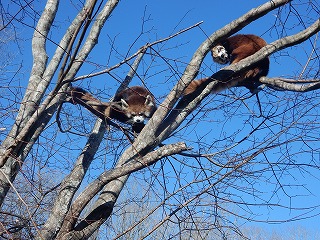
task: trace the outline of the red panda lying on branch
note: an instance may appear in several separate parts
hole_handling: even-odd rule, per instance
[[[140,131],[144,125],[143,123],[146,118],[150,118],[156,110],[156,105],[155,100],[153,96],[146,88],[139,86],[133,86],[122,91],[115,96],[113,102],[102,102],[83,89],[78,87],[69,87],[69,94],[71,98],[70,102],[74,104],[78,103],[85,107],[97,116],[103,119],[115,119],[123,123],[127,123],[132,125],[139,124],[143,124]]]
[[[245,58],[255,53],[268,44],[260,37],[255,35],[249,34],[239,34],[228,38],[220,43],[214,46],[211,50],[211,54],[214,61],[221,64],[227,64],[228,62],[231,64],[236,63]],[[218,84],[211,92],[218,92],[227,88],[231,86],[244,86],[250,90],[253,94],[255,92],[260,84],[259,82],[259,78],[268,74],[269,68],[269,58],[266,58],[253,65],[247,70],[241,73],[237,76],[228,82],[223,82]],[[189,85],[184,92],[184,96],[192,93],[201,85],[211,78],[203,78],[205,79],[196,80],[192,81]]]

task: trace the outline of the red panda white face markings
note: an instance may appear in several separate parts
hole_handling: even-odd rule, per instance
[[[141,103],[137,102],[131,102],[129,105],[122,97],[121,102],[121,109],[128,119],[130,119],[126,122],[132,124],[139,123],[143,123],[146,118],[150,118],[154,112],[156,107],[154,101],[153,97],[149,95],[148,94],[145,98],[144,106],[141,106]]]
[[[220,64],[227,64],[229,61],[230,60],[229,55],[224,47],[220,45],[217,45],[211,49],[211,54],[214,61]]]

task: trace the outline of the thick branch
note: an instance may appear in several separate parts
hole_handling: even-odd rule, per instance
[[[33,66],[32,69],[27,90],[21,104],[20,109],[12,128],[10,132],[2,143],[0,149],[0,166],[1,170],[0,177],[0,205],[2,204],[10,186],[10,181],[13,181],[20,166],[14,157],[16,157],[15,154],[11,154],[13,149],[18,145],[17,141],[17,137],[24,129],[32,115],[37,109],[37,105],[39,102],[42,94],[35,90],[42,80],[43,73],[47,62],[47,57],[45,47],[46,38],[49,32],[53,20],[57,11],[59,1],[52,0],[47,2],[44,12],[41,16],[36,28],[32,41]],[[11,157],[7,164],[4,165],[9,157]]]
[[[74,225],[78,217],[82,210],[89,202],[102,188],[106,184],[110,181],[129,174],[147,167],[153,164],[162,158],[168,156],[179,153],[188,149],[184,143],[178,143],[166,145],[152,152],[148,153],[144,157],[139,157],[131,161],[111,170],[109,170],[103,173],[93,182],[78,196],[76,200],[72,205],[72,209],[69,213],[65,221],[72,226]],[[96,209],[92,210],[90,214],[81,222],[77,225],[76,230],[70,233],[66,239],[78,239],[75,237],[86,238],[91,230],[85,228],[89,225],[99,220],[105,221],[107,217],[106,215],[111,213],[109,211],[105,211],[103,206],[98,206]],[[78,232],[83,230],[83,232]]]
[[[292,80],[288,81],[288,79],[279,78],[275,78],[261,77],[259,80],[260,82],[265,84],[268,86],[277,90],[284,90],[298,92],[306,92],[315,90],[320,89],[320,79],[309,82],[310,81],[304,82],[296,81]]]
[[[145,51],[145,49],[137,54],[137,57],[134,62],[130,67],[130,68],[129,72],[125,78],[125,79],[119,87],[115,95],[124,89],[127,88],[135,74],[142,59],[144,55]],[[73,183],[78,185],[72,190],[72,197],[78,188],[83,178],[86,173],[87,168],[80,169],[80,171],[76,168],[76,164],[74,168],[71,173],[71,174],[64,179],[65,182],[72,181]],[[68,217],[63,221],[59,235],[63,235],[69,232],[73,229],[74,225],[70,224]],[[99,131],[99,135],[95,136],[94,134],[95,128],[93,131],[92,140],[92,144],[94,144],[94,146],[98,146],[101,142],[102,138],[98,136],[103,136],[105,129],[103,129],[105,128],[97,130]],[[93,152],[92,150],[91,153],[86,161],[87,161],[91,162],[97,150],[96,148]],[[72,198],[71,196],[69,199],[65,200],[64,204],[68,204],[68,206],[71,204]],[[72,179],[69,177],[73,174],[77,175],[77,179]],[[57,202],[57,210],[61,202]],[[100,116],[105,122],[105,116]],[[101,124],[100,120],[99,122],[98,120],[96,124],[100,124],[99,126],[101,126]],[[79,209],[79,213],[80,212],[84,209]],[[67,212],[64,212],[64,217]],[[86,206],[84,204],[83,208]],[[112,123],[111,121],[108,123]],[[86,152],[85,150],[82,152]]]
[[[26,143],[30,141],[27,138],[30,133],[30,129],[38,129],[37,126],[41,126],[44,127],[51,118],[55,110],[62,100],[62,96],[56,96],[58,92],[53,91],[46,99],[43,103],[33,115],[16,138],[14,143],[7,147],[4,153],[0,159],[0,167],[4,164],[10,156],[18,156],[24,148]],[[103,25],[112,11],[117,5],[118,1],[110,1],[106,5],[106,6],[97,17],[96,21],[93,25],[89,34],[86,42],[82,48],[77,56],[78,61],[74,62],[66,77],[67,78],[73,78],[79,69],[83,62],[95,45],[100,32]],[[32,138],[37,139],[36,134],[33,134]],[[66,88],[66,86],[63,87]]]
[[[160,108],[139,135],[132,147],[128,148],[120,158],[117,165],[118,167],[138,156],[143,155],[155,147],[159,142],[165,138],[164,135],[156,140],[155,135],[156,129],[161,125],[162,121],[173,106],[180,96],[185,86],[196,77],[198,70],[203,59],[210,49],[211,46],[217,41],[234,33],[242,28],[246,25],[260,17],[266,14],[270,11],[288,2],[287,0],[279,0],[277,1],[273,1],[262,5],[257,8],[250,11],[242,17],[236,20],[229,25],[214,34],[201,45],[188,66],[181,80],[178,84],[168,96],[164,103],[158,108]],[[102,206],[101,211],[110,213],[112,211],[113,205],[125,182],[128,177],[121,177],[118,181],[109,186],[107,186],[103,189],[104,194],[100,196],[101,200],[101,205],[96,206]],[[93,223],[95,226],[90,225],[91,229],[86,228],[87,231],[92,231],[102,223],[106,219],[102,219],[102,221]],[[105,204],[107,201],[109,204]]]
[[[141,59],[147,48],[151,46],[171,39],[172,38],[201,24],[201,22],[195,24],[176,33],[168,37],[146,45],[139,49],[135,54],[119,63],[122,64],[126,62],[134,56],[138,56],[137,57],[131,68],[129,73],[117,91],[118,93],[122,89],[128,86],[128,85],[135,73],[137,69],[139,63]],[[104,188],[99,198],[94,205],[94,209],[99,208],[105,202],[100,200],[103,199],[108,198],[108,192],[114,192],[111,197],[112,201],[116,201],[116,198],[120,192],[124,184],[128,178],[129,174],[121,177],[108,183]],[[61,232],[62,235],[72,230],[74,226],[71,225],[67,218],[62,227]],[[98,75],[104,73],[111,70],[113,68],[110,68],[103,71],[95,74]],[[121,166],[122,160],[117,166]],[[109,212],[108,208],[105,212]],[[87,205],[82,205],[83,208]],[[81,211],[84,209],[80,209],[79,211]],[[79,78],[73,79],[78,80]],[[83,76],[86,77],[88,76]]]
[[[101,129],[101,122],[99,121],[95,124],[99,124],[100,127],[97,133],[100,133],[97,135],[95,135],[96,130],[94,129],[89,139],[90,143],[88,149],[86,146],[83,151],[86,155],[88,150],[90,150],[89,158],[84,161],[91,163],[99,145],[101,143],[102,137],[104,133],[104,128]],[[71,181],[73,184],[77,182],[77,186],[73,189],[75,190],[70,189],[69,191],[73,190],[72,191],[72,196],[73,196],[75,192],[78,188],[86,172],[87,167],[83,167],[83,169],[78,169],[76,164],[70,175],[65,178],[64,181],[65,182]],[[119,89],[125,89],[130,83],[136,72],[144,54],[144,51],[138,55],[130,69],[125,79],[116,92],[119,92]],[[60,235],[63,235],[70,231],[74,226],[71,226],[70,221],[67,216],[62,225]],[[71,204],[72,198],[70,198],[63,204]],[[101,119],[105,121],[105,116],[98,115]],[[77,179],[72,179],[72,174],[77,176]],[[82,209],[79,207],[79,215],[83,208],[87,205],[85,204]],[[57,206],[57,210],[60,204],[61,205],[58,201]],[[78,160],[82,161],[80,156]],[[90,201],[92,198],[86,198]],[[92,146],[94,149],[92,152]],[[82,164],[79,166],[83,166]],[[87,106],[84,107],[88,108]],[[66,214],[67,212],[63,213]],[[110,123],[112,122],[107,122]]]
[[[46,41],[54,19],[58,9],[59,1],[55,0],[47,1],[46,5],[36,27],[32,40],[32,48],[33,64],[30,77],[28,86],[21,105],[17,121],[21,120],[23,125],[29,118],[34,112],[37,106],[40,101],[45,89],[38,89],[38,86],[41,84],[44,71],[45,71],[48,57],[46,51]]]
[[[57,196],[50,215],[48,219],[44,225],[41,232],[41,238],[46,239],[50,239],[55,235],[55,231],[60,228],[67,212],[69,209],[70,203],[73,198],[75,193],[79,187],[93,159],[95,154],[98,149],[99,145],[103,138],[105,130],[105,126],[101,121],[97,121],[94,127],[82,152],[76,161],[72,170],[69,175],[65,177],[60,186],[60,190]]]

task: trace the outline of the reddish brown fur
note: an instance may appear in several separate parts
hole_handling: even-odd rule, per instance
[[[97,116],[103,119],[105,118],[109,118],[111,107],[111,103],[109,102],[102,102],[83,89],[79,87],[69,87],[69,91],[68,93],[71,97],[72,98],[68,101],[73,103],[74,104],[79,104],[83,106]]]
[[[156,109],[155,101],[153,96],[148,90],[143,87],[137,86],[133,86],[122,91],[116,95],[113,102],[102,102],[81,88],[77,87],[70,87],[69,91],[72,99],[71,101],[75,104],[78,103],[84,106],[96,115],[102,118],[112,118],[125,123],[127,122],[130,123],[131,117],[139,114],[143,114],[147,117],[151,117]],[[121,104],[122,104],[121,99],[125,101],[129,106],[124,110]],[[150,106],[145,106],[148,95],[151,102]]]
[[[125,111],[121,116],[116,116],[117,119],[123,122],[127,122],[131,116],[134,116],[143,115],[146,117],[151,117],[154,112],[156,109],[156,105],[155,100],[153,96],[146,88],[139,86],[133,86],[122,91],[114,97],[114,102],[118,102],[122,99],[126,101],[128,103],[128,107]],[[148,97],[148,95],[151,104],[150,106],[146,105],[146,101]],[[115,115],[116,111],[112,114]]]
[[[263,39],[255,35],[250,34],[244,35],[240,34],[228,38],[215,46],[221,45],[225,48],[230,57],[230,64],[236,63],[245,58],[255,53],[268,44]],[[266,58],[254,65],[249,69],[239,75],[238,78],[235,78],[235,84],[230,83],[229,85],[226,83],[224,87],[219,86],[212,92],[216,92],[224,88],[234,86],[234,85],[247,87],[250,91],[254,91],[259,84],[258,79],[262,76],[267,76],[269,69],[269,58]],[[206,82],[209,78],[204,79],[192,81],[186,89],[185,88],[184,95],[189,94],[193,92],[202,84]]]

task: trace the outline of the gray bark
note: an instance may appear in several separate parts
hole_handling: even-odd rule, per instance
[[[16,151],[13,152],[18,145],[17,135],[27,135],[27,130],[25,127],[32,117],[32,116],[36,111],[42,96],[47,86],[43,82],[43,74],[45,70],[47,61],[47,55],[45,51],[45,42],[55,15],[58,9],[58,5],[59,1],[47,1],[44,11],[36,27],[32,41],[33,66],[32,67],[31,74],[26,92],[21,104],[19,112],[10,132],[7,137],[2,143],[0,147],[0,206],[1,206],[8,191],[26,155],[18,155]]]
[[[28,154],[34,143],[65,97],[63,93],[66,89],[68,85],[61,85],[62,79],[57,83],[57,87],[43,102],[35,111],[34,103],[39,104],[40,100],[53,76],[54,71],[57,67],[63,56],[59,45],[52,62],[48,65],[52,68],[44,70],[42,66],[45,65],[44,59],[46,59],[45,46],[45,37],[52,23],[59,1],[48,1],[48,2],[40,20],[33,39],[33,49],[35,58],[34,69],[30,77],[29,85],[40,87],[38,88],[27,89],[31,92],[34,91],[35,93],[26,94],[24,101],[27,105],[22,104],[16,121],[10,133],[3,143],[0,149],[1,153],[0,162],[0,204],[2,204],[11,184],[15,177],[27,154]],[[103,9],[99,17],[95,22],[84,45],[78,53],[76,57],[77,61],[74,61],[68,71],[62,74],[66,79],[73,79],[80,68],[83,62],[96,44],[100,32],[105,22],[119,1],[109,1]],[[78,15],[76,19],[68,30],[63,40],[67,40],[73,37],[72,31],[77,31],[80,27],[83,21],[90,16],[90,12],[94,8],[96,1],[88,0],[83,9]],[[45,71],[47,79],[43,82],[46,84],[38,84],[42,78],[41,74]],[[47,24],[42,23],[48,19]]]
[[[238,31],[246,25],[276,8],[287,3],[287,1],[274,1],[262,5],[257,8],[250,11],[246,14],[213,34],[200,46],[194,55],[180,80],[170,93],[144,128],[135,141],[132,146],[127,149],[119,159],[116,167],[121,167],[126,163],[145,153],[150,151],[164,140],[174,131],[195,107],[199,105],[202,99],[210,93],[210,89],[203,97],[197,98],[196,103],[192,109],[186,108],[182,111],[179,110],[179,114],[174,114],[176,118],[167,117],[167,120],[164,120],[179,98],[180,98],[184,88],[195,78],[199,70],[201,63],[213,44],[218,41]],[[69,239],[84,239],[101,226],[111,213],[114,205],[129,175],[125,175],[118,179],[109,182],[104,186],[98,199],[94,204],[93,208],[100,210],[88,215],[88,219],[84,220],[75,226],[75,221],[71,222],[67,229]],[[78,213],[71,212],[69,216],[78,216]],[[78,202],[83,202],[77,198],[71,208]],[[104,212],[104,217],[99,216],[98,212]],[[187,111],[187,115],[182,113]],[[175,122],[178,118],[180,122]],[[164,125],[166,130],[162,130]],[[87,223],[89,220],[90,224]]]
[[[179,153],[187,149],[184,143],[180,143],[162,146],[161,144],[186,118],[201,102],[210,93],[212,88],[221,81],[228,79],[234,74],[243,70],[271,54],[284,48],[298,44],[320,31],[320,25],[319,20],[305,30],[293,35],[278,40],[268,45],[255,54],[237,63],[226,67],[211,76],[209,84],[198,89],[194,95],[180,98],[184,89],[197,75],[203,60],[214,44],[238,31],[253,21],[263,16],[273,10],[289,2],[285,0],[274,0],[266,3],[252,10],[214,33],[200,45],[191,60],[180,80],[170,93],[133,143],[120,157],[115,168],[104,172],[81,192],[76,199],[73,199],[86,173],[103,138],[106,126],[98,119],[81,154],[76,161],[73,169],[63,181],[49,217],[47,221],[38,235],[36,239],[87,239],[100,227],[111,214],[118,197],[131,173],[147,167],[153,164],[163,157]],[[46,90],[70,46],[69,44],[84,22],[88,19],[97,1],[91,0],[86,1],[85,6],[72,23],[60,43],[53,58],[48,65],[45,49],[46,38],[55,16],[59,1],[50,0],[47,4],[37,26],[33,39],[32,46],[34,61],[28,87],[15,123],[9,135],[0,148],[0,204],[2,203],[12,182],[33,145],[65,97],[64,93],[69,83],[73,81],[83,62],[87,57],[97,42],[101,30],[105,22],[117,5],[118,1],[109,0],[101,10],[93,24],[86,40],[81,48],[73,58],[78,60],[73,62],[69,68],[61,73],[55,90],[40,104]],[[320,85],[318,80],[308,84],[291,82],[284,79],[262,77],[260,81],[272,87],[293,91],[307,91],[318,89]],[[146,48],[138,54],[136,63],[119,89],[119,92],[129,84],[135,72]],[[87,206],[90,200],[101,193],[84,220],[77,223],[78,218]],[[64,61],[63,66],[67,65]]]

